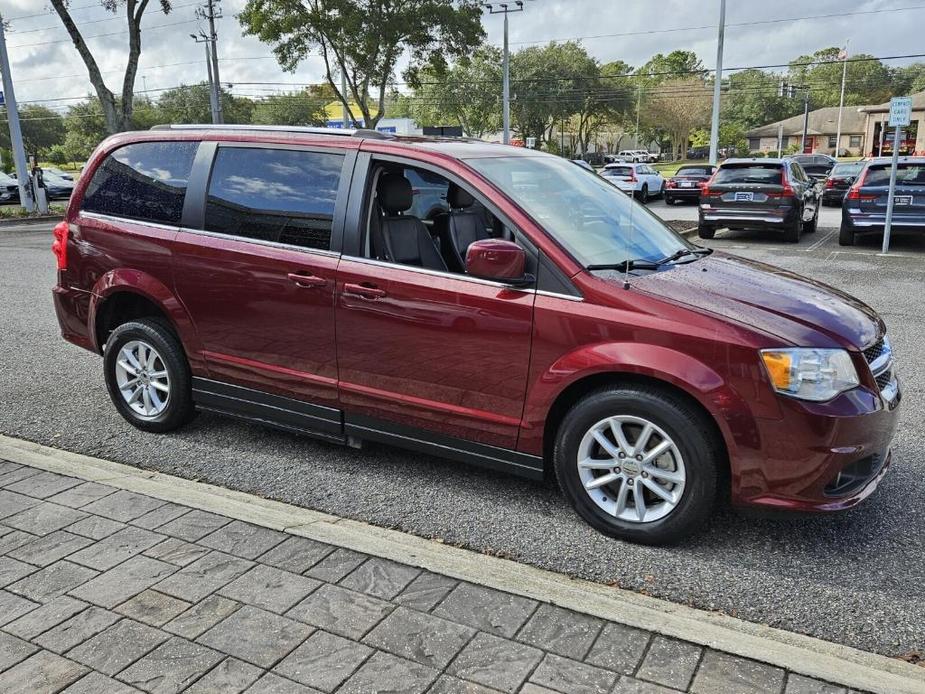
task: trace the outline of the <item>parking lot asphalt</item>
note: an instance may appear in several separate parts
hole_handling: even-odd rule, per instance
[[[925,238],[897,236],[890,256],[880,257],[876,240],[850,249],[838,248],[835,228],[825,227],[793,246],[770,234],[721,231],[709,245],[806,274],[857,295],[884,315],[896,351],[905,394],[892,468],[877,493],[854,511],[834,516],[756,518],[721,509],[706,531],[675,547],[645,548],[609,539],[588,528],[572,511],[553,483],[534,483],[380,445],[356,451],[204,413],[183,431],[161,436],[142,433],[123,422],[110,403],[102,379],[100,358],[61,341],[50,297],[54,276],[49,226],[0,228],[0,433],[244,491],[457,544],[569,574],[890,655],[925,650],[925,547],[925,419],[920,403],[925,382],[925,366],[919,351],[925,341],[925,315],[920,300],[925,283]]]

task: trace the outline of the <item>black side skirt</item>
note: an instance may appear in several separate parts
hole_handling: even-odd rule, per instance
[[[460,439],[359,415],[344,413],[340,410],[209,379],[194,377],[192,381],[192,395],[198,408],[293,432],[307,435],[342,444],[348,443],[348,438],[374,441],[538,480],[543,479],[544,469],[542,457]]]

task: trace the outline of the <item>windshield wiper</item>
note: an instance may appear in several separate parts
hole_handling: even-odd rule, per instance
[[[652,270],[656,270],[667,264],[689,255],[694,255],[699,256],[712,254],[713,249],[707,248],[695,248],[693,249],[682,249],[670,255],[658,260],[642,259],[629,259],[618,263],[590,265],[586,267],[590,271],[603,270],[610,270],[627,271],[637,269]]]

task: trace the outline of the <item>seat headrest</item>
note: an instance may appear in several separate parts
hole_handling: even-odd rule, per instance
[[[474,203],[474,197],[466,191],[453,183],[450,183],[448,188],[447,197],[448,202],[451,208],[466,208],[470,206]]]
[[[412,206],[413,196],[411,184],[403,175],[396,173],[387,173],[380,177],[377,186],[378,202],[388,215],[393,215],[407,210]]]

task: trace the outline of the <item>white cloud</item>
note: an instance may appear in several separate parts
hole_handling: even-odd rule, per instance
[[[925,9],[851,17],[850,12],[913,6],[900,0],[783,0],[771,4],[760,0],[739,0],[728,3],[725,66],[731,67],[785,63],[797,56],[851,39],[851,51],[887,55],[921,52],[920,28],[925,20]],[[620,59],[637,66],[655,53],[677,49],[694,50],[709,68],[714,65],[719,0],[527,0],[525,12],[510,16],[512,50],[526,42],[703,26],[707,29],[583,39],[586,48],[602,62]],[[20,101],[53,100],[48,105],[67,106],[67,97],[79,97],[91,91],[85,67],[56,15],[37,0],[4,0],[4,16],[13,22],[7,37],[17,95]],[[193,0],[174,0],[175,10],[165,17],[152,1],[143,21],[143,49],[135,92],[154,90],[203,81],[206,75],[204,49],[188,36],[198,30]],[[223,0],[224,18],[218,21],[221,82],[235,84],[234,92],[253,96],[281,88],[244,82],[318,83],[323,78],[321,58],[309,58],[293,73],[282,73],[269,48],[252,37],[244,37],[234,15],[242,9],[246,0]],[[127,36],[123,33],[89,40],[111,89],[120,90],[126,56]],[[86,37],[124,30],[123,15],[111,15],[90,0],[73,0],[74,17]],[[484,23],[490,42],[501,44],[502,17],[485,15]],[[741,26],[737,23],[832,13],[830,18]]]

